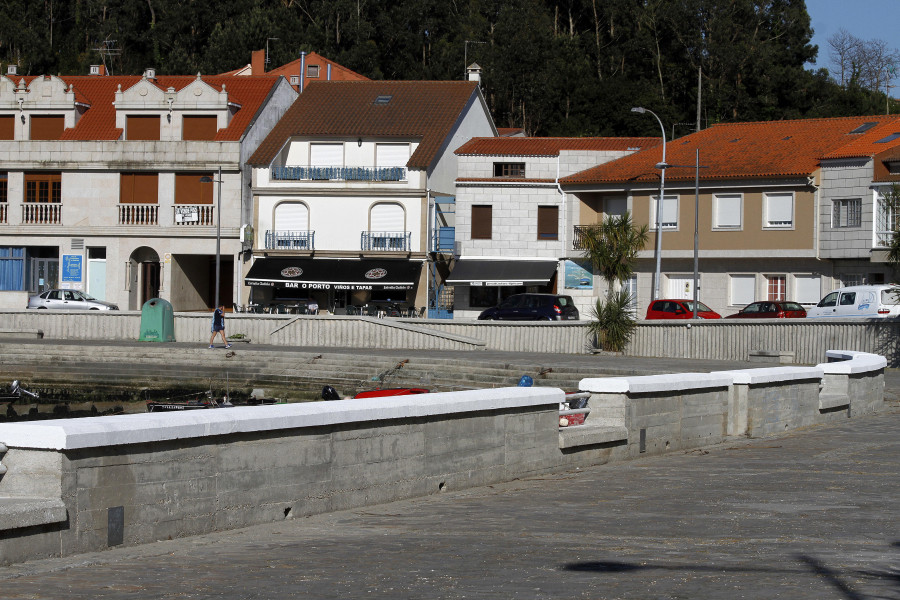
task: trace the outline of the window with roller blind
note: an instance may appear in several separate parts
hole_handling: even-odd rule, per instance
[[[210,141],[214,139],[218,131],[217,123],[218,123],[217,117],[213,115],[197,115],[193,116],[184,116],[182,123],[182,140],[205,141]]]
[[[0,115],[0,140],[15,140],[15,117],[11,115]]]
[[[60,139],[65,129],[64,120],[64,116],[60,115],[35,115],[30,117],[30,133],[29,138],[32,140],[56,140]]]
[[[483,239],[488,240],[492,239],[492,205],[472,205],[472,212],[471,239]]]
[[[537,233],[538,240],[557,240],[559,227],[559,209],[555,206],[538,206]]]
[[[125,135],[127,140],[138,141],[156,141],[160,140],[160,117],[157,115],[150,116],[142,115],[126,115],[126,131]]]
[[[742,228],[742,198],[741,194],[716,194],[714,197],[714,218],[713,229],[723,229],[738,230]]]
[[[766,193],[764,197],[764,228],[778,228],[789,229],[794,227],[794,197],[793,193]]]
[[[755,301],[755,275],[749,274],[745,275],[729,275],[730,299],[730,306],[743,306]]]
[[[344,162],[343,153],[343,143],[312,143],[310,146],[310,167],[326,167],[343,166]]]
[[[136,204],[158,204],[158,180],[159,178],[157,173],[120,173],[120,203],[125,204],[135,203]]]
[[[213,181],[215,177],[213,173],[177,173],[175,176],[175,204],[182,204],[186,205],[199,204],[213,204],[214,188],[214,183]],[[206,178],[210,181],[201,181],[202,178]]]
[[[677,229],[678,225],[678,196],[673,195],[671,196],[667,195],[663,198],[660,216],[661,220],[660,224],[663,230],[668,229]],[[649,226],[651,230],[655,230],[657,225],[657,210],[659,197],[654,195],[651,199],[651,218]]]

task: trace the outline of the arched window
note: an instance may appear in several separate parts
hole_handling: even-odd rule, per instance
[[[370,227],[369,242],[364,249],[381,250],[409,250],[410,236],[405,229],[405,213],[403,207],[396,203],[377,203],[370,209]]]
[[[285,202],[277,205],[275,209],[274,230],[281,232],[306,232],[309,227],[309,213],[308,208],[305,204],[292,202]]]
[[[313,232],[309,231],[309,210],[306,204],[296,202],[284,202],[276,205],[274,217],[274,232],[267,235],[266,248],[304,250],[310,250],[314,248]]]
[[[372,206],[370,214],[370,230],[374,232],[403,232],[405,229],[405,214],[402,206],[395,203],[378,203]]]

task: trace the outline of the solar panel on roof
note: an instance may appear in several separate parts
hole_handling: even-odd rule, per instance
[[[876,122],[866,122],[861,125],[850,132],[850,134],[856,134],[865,132],[874,127],[879,123]]]

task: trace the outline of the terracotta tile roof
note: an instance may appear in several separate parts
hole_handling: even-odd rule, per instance
[[[701,179],[744,179],[806,176],[818,169],[821,159],[869,155],[872,142],[900,128],[900,116],[862,116],[852,117],[716,125],[700,132],[668,142],[666,161],[671,165],[694,165],[695,151],[700,149]],[[659,170],[654,167],[662,160],[662,145],[562,178],[561,183],[569,184],[619,183],[648,181],[659,181]],[[666,180],[693,180],[694,167],[666,169]],[[873,122],[877,124],[865,133],[849,133],[858,127]]]
[[[316,65],[320,67],[318,78],[306,78],[307,82],[326,80],[327,72],[327,64],[332,66],[331,81],[368,81],[368,78],[314,52],[306,54],[306,65]],[[300,58],[265,72],[266,75],[278,75],[286,77],[290,81],[290,76],[299,76],[300,72]],[[252,63],[220,75],[225,76],[235,76],[258,75],[263,73],[253,73]]]
[[[141,80],[141,76],[60,76],[67,86],[72,84],[76,97],[76,101],[89,107],[74,128],[65,130],[60,140],[119,140],[123,130],[115,126],[116,111],[113,103],[119,85],[126,90]],[[243,136],[258,111],[280,78],[276,76],[250,77],[202,76],[203,81],[218,90],[224,83],[230,102],[241,107],[231,119],[228,127],[219,131],[214,141],[237,141]],[[163,91],[171,86],[177,91],[196,80],[196,76],[158,76],[154,83]],[[36,77],[30,77],[25,80],[29,83]]]
[[[478,92],[477,83],[465,81],[351,81],[312,82],[289,109],[250,159],[249,164],[268,165],[291,137],[411,138],[421,140],[407,164],[409,168],[425,169],[429,166],[469,102]],[[378,97],[391,98],[384,104],[375,104]]]
[[[457,155],[525,156],[558,156],[561,150],[608,151],[623,151],[644,149],[661,144],[661,138],[618,138],[610,137],[588,138],[552,138],[530,137],[505,137],[489,138],[481,137],[472,139],[456,150]]]

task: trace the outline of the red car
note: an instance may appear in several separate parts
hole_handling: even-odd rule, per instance
[[[647,310],[646,319],[693,319],[693,300],[677,300],[656,300],[651,303]],[[698,312],[698,318],[709,319],[721,319],[720,315],[701,302],[698,302],[697,306]]]
[[[737,313],[730,315],[725,318],[805,318],[807,315],[806,310],[799,304],[795,302],[777,301],[762,301],[749,304]]]

